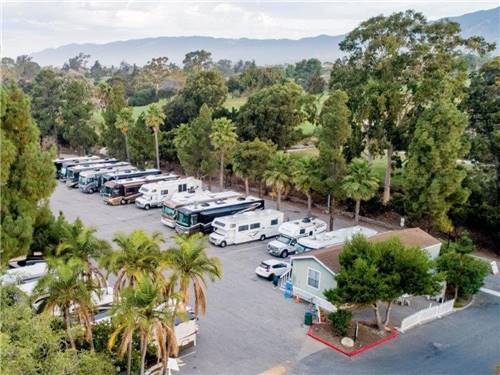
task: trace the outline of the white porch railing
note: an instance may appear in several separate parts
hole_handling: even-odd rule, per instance
[[[286,290],[285,285],[287,281],[291,280],[292,270],[292,268],[290,268],[287,272],[280,276],[280,278],[278,282],[278,287],[283,291],[285,291]]]
[[[409,329],[419,324],[439,318],[444,315],[450,313],[453,309],[454,304],[455,300],[454,299],[444,303],[421,310],[403,319],[400,326],[399,331],[404,332]]]
[[[318,297],[300,288],[294,286],[293,289],[293,295],[298,297],[310,303],[318,306],[327,311],[332,312],[336,311],[336,307],[326,300],[326,299]]]

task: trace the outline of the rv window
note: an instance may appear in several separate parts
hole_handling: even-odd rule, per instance
[[[305,233],[305,229],[300,229],[300,234],[304,234]]]
[[[179,192],[183,192],[187,191],[187,184],[181,184],[179,185],[178,186],[178,190]]]
[[[213,224],[221,227],[225,227],[225,223],[218,221],[214,221],[214,222]]]
[[[278,219],[272,219],[271,221],[271,225],[277,225],[278,223]]]
[[[161,195],[167,195],[168,194],[168,190],[162,190],[161,193]]]
[[[255,224],[250,224],[250,229],[255,229],[260,228],[260,223],[253,223]]]
[[[230,224],[230,228],[235,228],[236,226],[236,224]]]
[[[241,225],[243,226],[239,226],[238,229],[239,232],[243,231],[247,231],[248,229],[248,225]]]

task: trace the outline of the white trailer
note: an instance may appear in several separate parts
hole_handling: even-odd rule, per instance
[[[142,194],[139,198],[136,198],[135,202],[136,206],[148,210],[154,207],[160,207],[163,205],[163,201],[171,198],[175,193],[194,192],[202,189],[202,182],[194,177],[185,177],[187,178],[182,178],[172,181],[164,181],[142,185],[138,192]]]
[[[279,236],[268,244],[267,248],[269,253],[273,255],[285,258],[294,252],[294,248],[299,238],[315,235],[326,231],[327,227],[326,222],[315,217],[307,217],[303,219],[284,222],[279,228]]]
[[[329,246],[333,246],[343,244],[351,240],[354,235],[362,235],[368,238],[378,233],[377,231],[372,229],[361,226],[353,226],[328,232],[324,232],[311,237],[298,238],[294,253],[300,253],[324,248]]]
[[[229,216],[217,218],[212,222],[212,227],[214,228],[214,232],[210,234],[209,239],[213,244],[223,247],[227,245],[236,244],[258,240],[264,240],[267,238],[277,236],[279,226],[283,223],[284,215],[281,211],[270,209],[253,211],[241,213]]]

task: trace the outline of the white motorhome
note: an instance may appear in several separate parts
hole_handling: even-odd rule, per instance
[[[138,192],[142,194],[139,198],[136,198],[135,202],[136,206],[148,210],[154,207],[160,207],[163,205],[163,201],[171,198],[176,193],[181,193],[189,191],[195,192],[193,191],[201,190],[202,182],[194,177],[187,177],[172,181],[164,181],[142,185]]]
[[[324,248],[327,247],[343,244],[351,240],[354,235],[362,235],[368,238],[378,233],[377,231],[372,229],[361,226],[353,226],[328,232],[324,232],[311,237],[304,237],[298,239],[294,249],[293,254],[301,253]]]
[[[263,241],[267,238],[277,236],[279,227],[282,223],[285,215],[281,212],[273,209],[265,209],[254,211],[241,213],[233,215],[216,218],[212,223],[214,232],[210,234],[209,239],[213,244],[223,247],[227,245],[236,244],[252,241],[259,240]]]
[[[0,284],[22,284],[30,282],[38,279],[47,274],[48,267],[46,262],[41,262],[35,264],[16,268],[8,269],[4,274],[0,276]]]
[[[193,192],[176,193],[169,199],[164,201],[161,216],[161,223],[175,229],[177,213],[177,209],[184,206],[196,203],[203,203],[220,200],[231,198],[237,198],[242,196],[242,194],[234,191],[228,191],[213,193],[207,190],[197,190]]]
[[[279,229],[279,236],[268,244],[267,248],[269,253],[275,256],[279,256],[285,258],[294,251],[294,246],[296,245],[298,238],[312,236],[327,231],[327,223],[315,217],[306,217],[305,219],[289,221],[282,224]]]

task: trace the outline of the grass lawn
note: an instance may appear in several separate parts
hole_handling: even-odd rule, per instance
[[[247,102],[248,97],[247,96],[243,96],[239,97],[228,96],[226,100],[223,105],[226,109],[231,110],[234,106],[234,108],[238,109]]]
[[[134,119],[137,119],[143,111],[144,111],[152,104],[147,104],[149,105],[142,106],[132,107],[133,111],[133,115]],[[99,109],[95,109],[93,113],[92,114],[92,118],[96,121],[101,122],[105,121],[104,120],[102,116],[102,111]],[[158,104],[163,107],[167,102],[167,99],[161,99],[156,103],[160,103]]]

